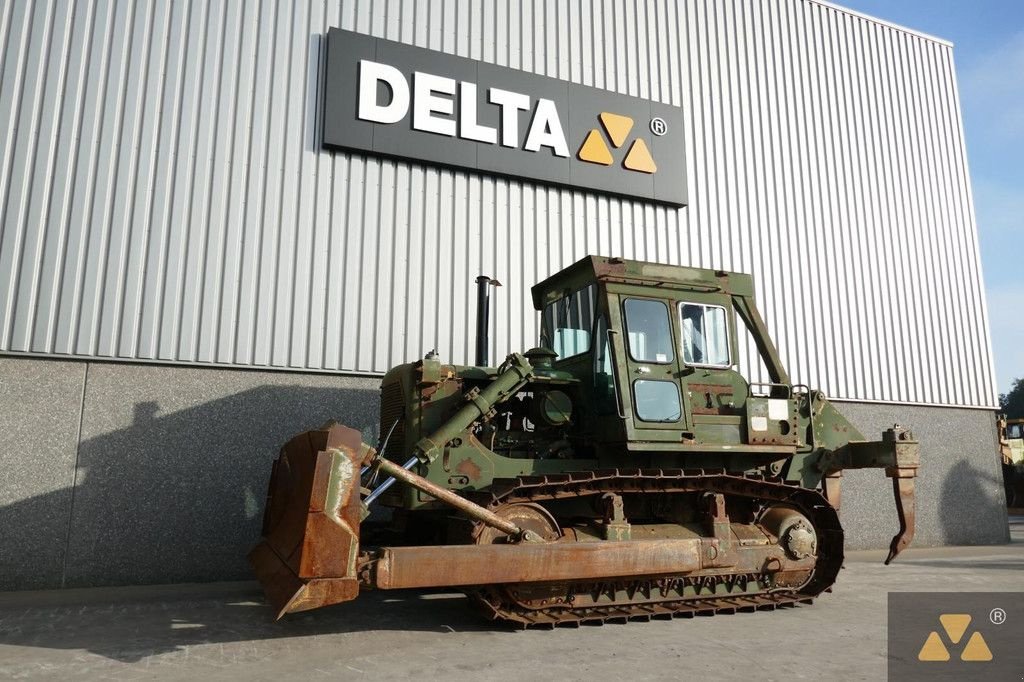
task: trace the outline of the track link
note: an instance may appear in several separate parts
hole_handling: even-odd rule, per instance
[[[729,474],[722,470],[640,469],[613,469],[496,480],[490,489],[473,494],[473,501],[492,509],[511,503],[532,503],[612,492],[623,494],[660,494],[694,492],[711,492],[750,498],[769,503],[782,503],[796,508],[810,520],[818,536],[817,560],[809,577],[799,586],[779,587],[773,584],[771,574],[741,574],[707,571],[637,580],[577,581],[555,584],[492,585],[467,591],[489,617],[525,627],[578,626],[582,624],[689,617],[784,608],[809,603],[834,583],[843,562],[843,534],[836,511],[819,492],[764,477]]]

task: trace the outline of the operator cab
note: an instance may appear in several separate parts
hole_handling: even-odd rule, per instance
[[[541,313],[541,344],[557,353],[556,368],[576,376],[587,389],[578,395],[581,430],[601,442],[625,442],[628,449],[658,450],[699,449],[702,444],[718,448],[723,444],[793,445],[797,443],[795,405],[788,379],[753,304],[752,280],[748,275],[600,257],[587,257],[532,288],[535,306]],[[762,354],[773,383],[752,387],[736,369],[738,352],[736,316],[744,320]]]

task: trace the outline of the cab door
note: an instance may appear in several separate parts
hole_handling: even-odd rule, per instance
[[[620,416],[625,420],[628,440],[651,441],[679,441],[682,433],[688,431],[680,379],[680,361],[672,323],[673,308],[668,301],[625,294],[616,294],[609,297],[610,325],[621,411]]]

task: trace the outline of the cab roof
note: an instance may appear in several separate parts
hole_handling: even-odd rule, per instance
[[[726,271],[678,266],[612,257],[587,256],[537,284],[531,290],[535,310],[542,310],[546,302],[561,295],[567,290],[574,291],[596,281],[624,283],[661,289],[689,290],[707,292],[719,292],[731,295],[753,296],[753,284],[751,275]]]

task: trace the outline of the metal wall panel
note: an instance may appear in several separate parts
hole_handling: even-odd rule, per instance
[[[538,317],[530,312],[528,286],[588,253],[753,272],[760,304],[794,377],[840,398],[980,406],[996,404],[978,248],[951,45],[813,0],[566,1],[558,0],[362,0],[358,2],[11,0],[0,9],[0,352],[375,373],[434,348],[456,362],[472,358],[473,278],[482,272],[500,279],[492,358],[535,344]],[[330,25],[681,106],[688,126],[689,208],[676,209],[320,149],[317,111],[325,31]],[[753,344],[743,344],[743,362],[757,375]]]

